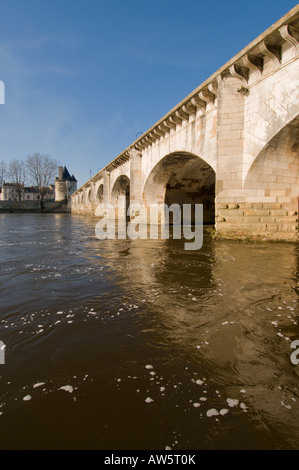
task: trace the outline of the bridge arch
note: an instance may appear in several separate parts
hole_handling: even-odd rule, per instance
[[[130,179],[125,175],[120,175],[116,180],[112,188],[111,195],[111,202],[116,208],[117,206],[118,200],[118,196],[125,196],[126,198],[126,209],[128,210],[130,203]]]
[[[154,167],[150,173],[144,185],[142,197],[142,203],[148,207],[152,204],[167,204],[168,206],[174,203],[181,205],[185,204],[203,204],[204,208],[204,224],[215,224],[215,180],[216,175],[214,169],[203,159],[191,153],[185,152],[174,152],[163,157]]]
[[[96,197],[96,201],[99,203],[103,203],[104,199],[104,185],[102,184],[100,184],[97,190]]]
[[[268,198],[270,202],[281,203],[286,209],[298,211],[299,183],[299,114],[274,136],[258,155],[252,164],[247,174],[244,185],[247,197],[257,197],[261,199]]]

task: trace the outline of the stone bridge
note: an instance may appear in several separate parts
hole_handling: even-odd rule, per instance
[[[93,216],[98,203],[116,203],[118,195],[126,195],[127,203],[139,203],[147,207],[154,203],[203,203],[204,223],[215,225],[216,232],[223,236],[256,237],[265,239],[297,241],[298,232],[299,152],[299,7],[298,5],[251,43],[215,73],[78,190],[71,197],[71,213]]]

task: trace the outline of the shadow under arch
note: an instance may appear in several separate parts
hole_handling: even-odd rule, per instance
[[[291,121],[270,140],[257,156],[249,169],[245,179],[243,189],[246,190],[246,196],[251,197],[270,198],[269,201],[279,203],[289,210],[298,210],[299,185],[299,115]]]
[[[111,193],[111,203],[117,208],[118,201],[118,197],[121,196],[125,196],[126,198],[126,211],[128,210],[130,203],[130,179],[125,175],[120,175],[116,180],[113,186]]]
[[[174,152],[163,157],[154,167],[148,177],[143,188],[142,201],[144,205],[148,207],[152,204],[165,204],[168,206],[175,203],[179,205],[188,204],[192,206],[196,204],[203,204],[203,210],[204,224],[214,225],[215,221],[215,171],[208,163],[201,158],[193,154],[185,152]]]
[[[97,192],[97,197],[96,195],[97,202],[102,203],[103,203],[104,197],[104,188],[103,184],[100,184],[98,189]]]
[[[88,189],[87,194],[87,202],[90,203],[92,199],[92,190],[90,189]]]

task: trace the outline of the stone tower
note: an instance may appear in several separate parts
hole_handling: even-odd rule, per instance
[[[59,166],[59,176],[55,180],[55,201],[60,202],[67,201],[70,196],[77,190],[77,181],[74,175],[71,176],[66,167]]]

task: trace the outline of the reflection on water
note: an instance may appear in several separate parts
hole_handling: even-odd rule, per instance
[[[0,214],[0,275],[0,338],[6,345],[6,365],[0,365],[0,448],[133,449],[298,449],[299,427],[299,367],[290,363],[291,341],[299,339],[298,316],[298,247],[294,244],[254,244],[214,240],[205,233],[203,248],[198,251],[184,251],[184,240],[98,240],[94,234],[95,220],[79,216]]]

